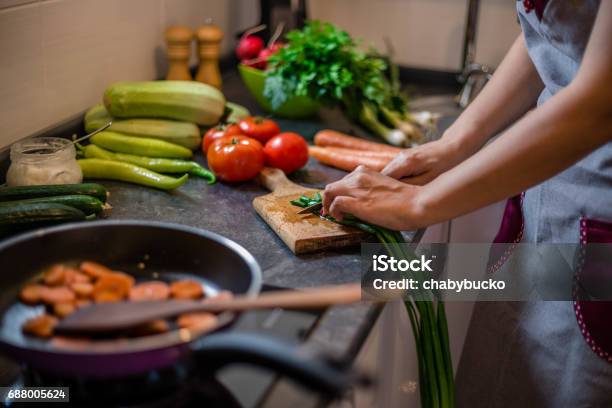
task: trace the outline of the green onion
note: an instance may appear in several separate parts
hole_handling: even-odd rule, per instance
[[[425,292],[421,290],[418,294],[418,299],[412,292],[404,302],[411,324],[418,359],[419,379],[419,388],[422,408],[453,408],[455,404],[455,387],[444,301],[436,300],[435,294],[429,291]],[[376,236],[390,256],[400,259],[412,260],[416,258],[416,254],[405,246],[406,242],[400,232],[369,224],[347,213],[342,221],[338,221],[330,216],[324,217],[330,221],[355,227]],[[321,196],[317,193],[312,199],[304,196],[297,200],[291,200],[292,204],[301,207],[307,207],[321,202]],[[423,272],[409,276],[419,281],[424,280]]]

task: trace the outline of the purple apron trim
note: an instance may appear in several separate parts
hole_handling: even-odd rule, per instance
[[[488,267],[488,273],[491,274],[497,272],[509,257],[516,245],[522,240],[524,229],[524,222],[522,208],[524,193],[508,199],[506,205],[499,230],[492,244],[510,244],[508,245],[492,245],[489,256]]]
[[[523,6],[526,13],[530,13],[531,11],[535,9],[537,17],[541,21],[543,17],[544,10],[549,0],[522,0]],[[522,1],[518,0],[516,1]]]
[[[515,243],[520,235],[522,235],[523,225],[522,203],[523,199],[523,194],[522,194],[509,198],[507,201],[500,228],[493,242],[494,243]]]
[[[581,253],[581,266],[587,265],[587,267],[580,268],[577,274],[574,289],[574,309],[579,326],[586,342],[597,355],[608,362],[612,364],[612,326],[610,323],[610,316],[612,316],[612,301],[589,301],[577,300],[579,287],[577,284],[582,275],[582,279],[591,278],[601,272],[597,267],[589,268],[588,259],[584,259],[585,251],[584,245],[588,243],[612,243],[612,223],[598,220],[594,220],[581,217],[580,222],[580,243],[582,244]],[[607,269],[612,267],[606,265]],[[592,273],[586,276],[585,273]]]

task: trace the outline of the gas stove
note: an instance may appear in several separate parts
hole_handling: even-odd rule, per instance
[[[23,366],[11,379],[3,378],[0,370],[0,384],[16,388],[37,386],[54,387],[70,387],[70,406],[81,406],[102,405],[106,407],[208,407],[257,407],[276,380],[276,373],[243,365],[229,366],[212,375],[205,372],[200,372],[187,361],[169,368],[149,372],[145,375],[111,381],[91,380],[68,380],[46,375]],[[243,313],[235,324],[227,330],[269,335],[295,345],[305,341],[322,312],[293,311],[277,309],[266,311],[253,311]],[[271,287],[264,287],[263,290],[276,289]]]

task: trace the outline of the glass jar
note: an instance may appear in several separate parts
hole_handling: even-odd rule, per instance
[[[58,184],[73,184],[82,182],[82,172],[76,160],[76,151],[73,143],[69,139],[46,137],[28,139],[12,144],[10,152],[11,164],[7,173],[6,180],[9,186],[41,185]]]

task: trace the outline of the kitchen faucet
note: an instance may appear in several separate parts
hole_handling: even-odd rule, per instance
[[[260,24],[265,24],[267,28],[262,34],[264,38],[269,38],[279,24],[284,22],[286,31],[298,28],[302,28],[307,17],[306,0],[260,0]]]
[[[463,67],[458,79],[463,85],[462,89],[457,97],[457,102],[461,108],[465,108],[476,96],[492,76],[492,69],[485,65],[475,62],[476,44],[476,37],[480,0],[469,0],[463,48]]]

